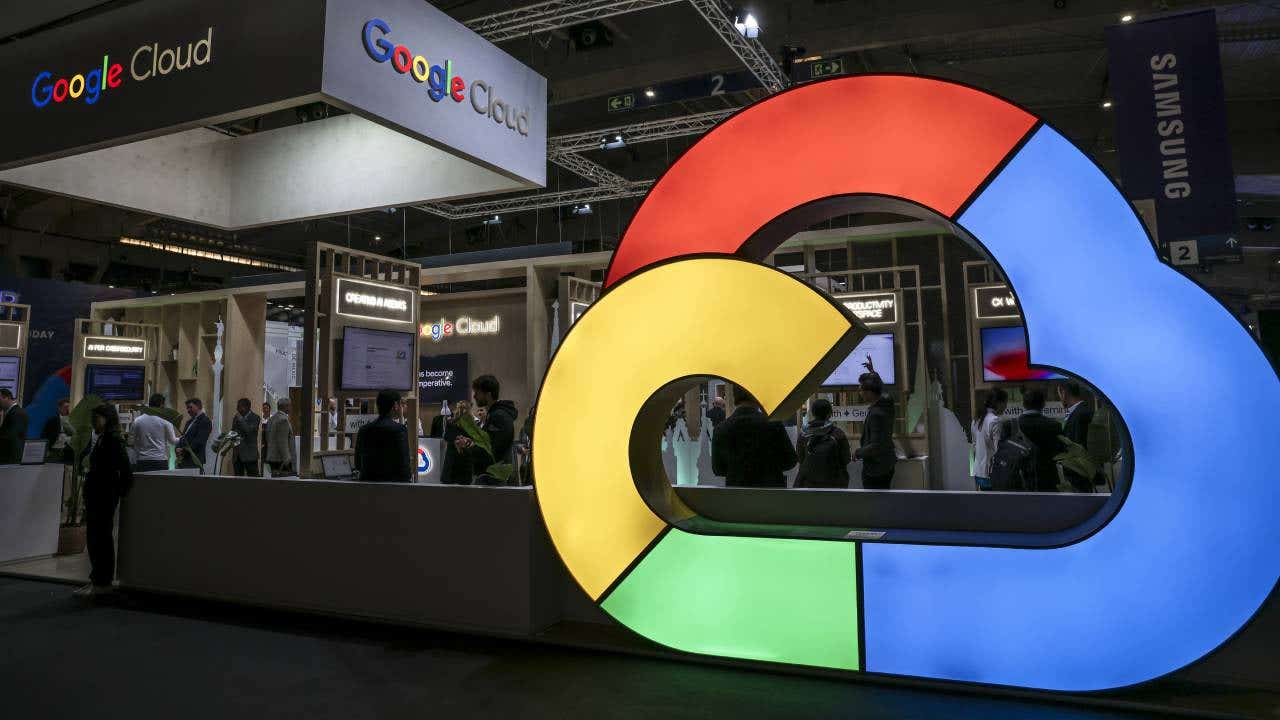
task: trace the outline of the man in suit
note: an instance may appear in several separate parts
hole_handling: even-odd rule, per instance
[[[398,392],[383,389],[378,395],[376,400],[379,417],[374,421],[365,425],[358,431],[355,443],[355,468],[361,481],[374,482],[411,482],[413,478],[409,452],[408,434],[405,426],[394,419],[401,413],[402,399]]]
[[[733,413],[716,428],[712,440],[712,467],[715,474],[726,478],[726,487],[786,487],[785,471],[795,466],[797,462],[795,450],[783,425],[768,419],[757,400],[744,387],[734,386],[735,408]]]
[[[201,399],[191,398],[186,401],[185,406],[189,419],[182,434],[176,446],[178,453],[178,468],[203,468],[205,461],[205,452],[207,443],[212,431],[212,422],[204,412]]]
[[[1086,404],[1084,391],[1080,384],[1074,381],[1070,381],[1058,386],[1057,391],[1066,413],[1062,434],[1072,441],[1087,449],[1088,432],[1094,416],[1094,410]],[[1064,467],[1063,472],[1065,478],[1076,492],[1090,493],[1094,491],[1094,478],[1086,478]]]
[[[854,453],[853,458],[862,461],[862,489],[877,490],[890,490],[896,467],[897,457],[893,439],[895,411],[892,399],[885,395],[882,378],[875,371],[868,371],[859,377],[859,393],[863,402],[869,405],[867,416],[863,423],[859,447]],[[870,367],[870,359],[863,366]]]
[[[713,398],[711,407],[707,412],[707,417],[711,424],[713,432],[727,417],[724,398],[718,396]]]
[[[290,404],[289,399],[280,399],[277,404],[277,412],[266,422],[265,439],[265,460],[271,471],[272,477],[282,477],[296,472],[296,460],[293,440],[294,436],[289,416]]]
[[[0,388],[0,409],[4,412],[3,421],[0,421],[0,464],[17,464],[21,462],[27,433],[28,417],[25,411],[17,402],[11,390],[7,388]]]
[[[237,401],[237,412],[232,421],[232,430],[239,434],[241,439],[240,443],[235,449],[233,457],[233,473],[238,476],[258,476],[258,437],[262,420],[260,416],[252,412],[251,403],[246,397]]]
[[[1063,450],[1059,437],[1062,432],[1061,426],[1055,421],[1043,415],[1043,411],[1046,401],[1046,395],[1043,390],[1035,389],[1025,393],[1023,400],[1024,411],[1017,420],[1020,431],[1036,449],[1036,481],[1035,490],[1039,492],[1056,492],[1058,481],[1057,466],[1053,458]]]

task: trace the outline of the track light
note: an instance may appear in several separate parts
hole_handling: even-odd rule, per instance
[[[734,25],[740,35],[747,39],[754,39],[758,38],[760,30],[759,24],[752,14],[748,12],[744,15],[738,14],[735,18]]]
[[[1131,14],[1127,13],[1120,18],[1121,23],[1129,23],[1133,21],[1135,17]]]
[[[644,93],[646,97],[651,99],[656,97],[656,91],[652,89],[645,89]]]
[[[624,136],[620,133],[610,133],[600,138],[600,149],[607,150],[619,149],[625,146],[625,141]]]
[[[496,214],[495,215],[482,221],[482,224],[487,226],[498,225],[502,224],[502,220],[500,215]]]
[[[1110,109],[1113,105],[1112,101],[1108,99],[1101,102],[1101,107],[1104,109]]]
[[[590,204],[586,203],[587,204],[574,205],[570,214],[577,216],[592,215],[593,210]]]

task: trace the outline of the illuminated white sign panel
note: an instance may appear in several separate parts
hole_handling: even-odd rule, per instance
[[[114,337],[85,337],[84,342],[82,356],[87,359],[124,360],[137,360],[146,358],[146,340]]]
[[[896,305],[896,295],[892,293],[876,293],[872,294],[843,295],[836,298],[866,325],[893,324],[897,322]]]
[[[416,297],[415,291],[408,288],[339,277],[336,284],[337,304],[337,313],[344,316],[393,322],[409,323],[413,321],[412,305]]]
[[[1020,317],[1016,298],[1009,287],[1003,286],[978,287],[974,289],[974,307],[975,317],[979,319],[1003,319]]]

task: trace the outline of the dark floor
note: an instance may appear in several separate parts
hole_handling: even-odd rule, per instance
[[[93,606],[73,600],[67,585],[0,577],[0,716],[16,720],[74,718],[304,718],[308,720],[467,718],[817,718],[1080,719],[1163,717],[1081,707],[925,691],[860,682],[801,677],[384,626],[145,595]]]

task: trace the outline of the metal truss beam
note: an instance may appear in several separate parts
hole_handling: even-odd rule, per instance
[[[754,75],[769,93],[776,93],[786,88],[790,83],[789,79],[784,77],[779,67],[758,39],[746,39],[737,30],[719,0],[689,0],[698,13],[704,18],[715,32]]]
[[[467,20],[464,24],[494,44],[540,32],[546,32],[585,22],[676,3],[682,0],[551,0]]]
[[[564,151],[555,151],[548,147],[548,160],[580,176],[601,186],[617,186],[626,184],[630,181],[599,164],[581,156],[574,152]]]
[[[655,183],[651,180],[639,181],[629,181],[624,185],[583,189],[530,195],[508,199],[484,201],[461,204],[431,203],[418,206],[420,210],[451,220],[490,216],[523,211],[527,211],[641,196]]]
[[[603,137],[622,134],[627,144],[656,141],[672,138],[704,134],[721,121],[737,112],[737,108],[726,109],[659,120],[642,122],[590,131],[549,137],[549,154],[599,149]]]

